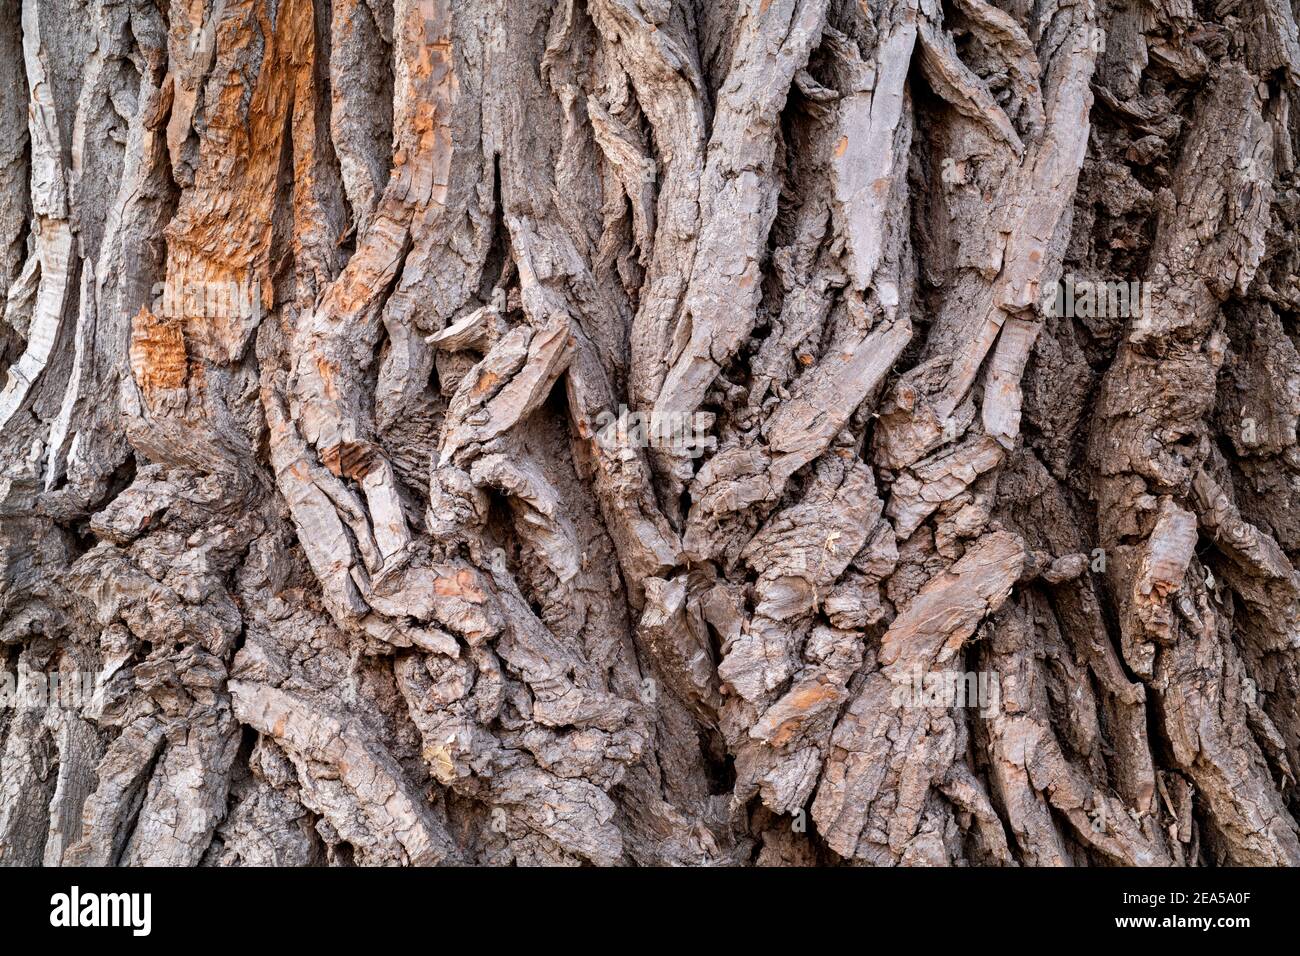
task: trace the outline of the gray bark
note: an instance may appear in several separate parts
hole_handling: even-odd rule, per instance
[[[18,865],[741,865],[1300,865],[1300,391],[1297,168],[1300,41],[1293,1],[1085,0],[114,0],[0,0],[0,863]],[[50,694],[52,675],[94,691],[71,704]]]

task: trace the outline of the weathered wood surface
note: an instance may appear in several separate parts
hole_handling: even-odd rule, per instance
[[[1229,4],[888,0],[0,0],[0,864],[1300,865],[1300,283],[1299,36],[1289,0]],[[89,677],[83,701],[15,700],[22,679]]]

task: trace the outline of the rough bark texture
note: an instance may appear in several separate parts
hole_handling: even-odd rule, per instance
[[[94,675],[91,700],[0,706],[0,864],[1300,865],[1300,288],[1299,35],[1289,0],[0,0],[0,677]],[[944,686],[993,688],[979,702],[914,692],[935,677]]]

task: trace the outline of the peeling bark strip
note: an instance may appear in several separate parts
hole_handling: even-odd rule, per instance
[[[1269,0],[1203,16],[1192,5],[900,0],[5,0],[0,36],[0,863],[22,865],[1300,865],[1300,328],[1299,40],[1291,5]],[[72,703],[9,693],[28,675],[94,675],[94,693]],[[1126,310],[1054,307],[1060,282],[1072,289],[1125,289]]]

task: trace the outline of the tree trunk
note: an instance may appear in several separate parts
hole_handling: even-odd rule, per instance
[[[0,657],[0,862],[8,864],[808,864],[1137,865],[1300,864],[1300,364],[1298,34],[1291,0],[354,0],[0,0]]]

